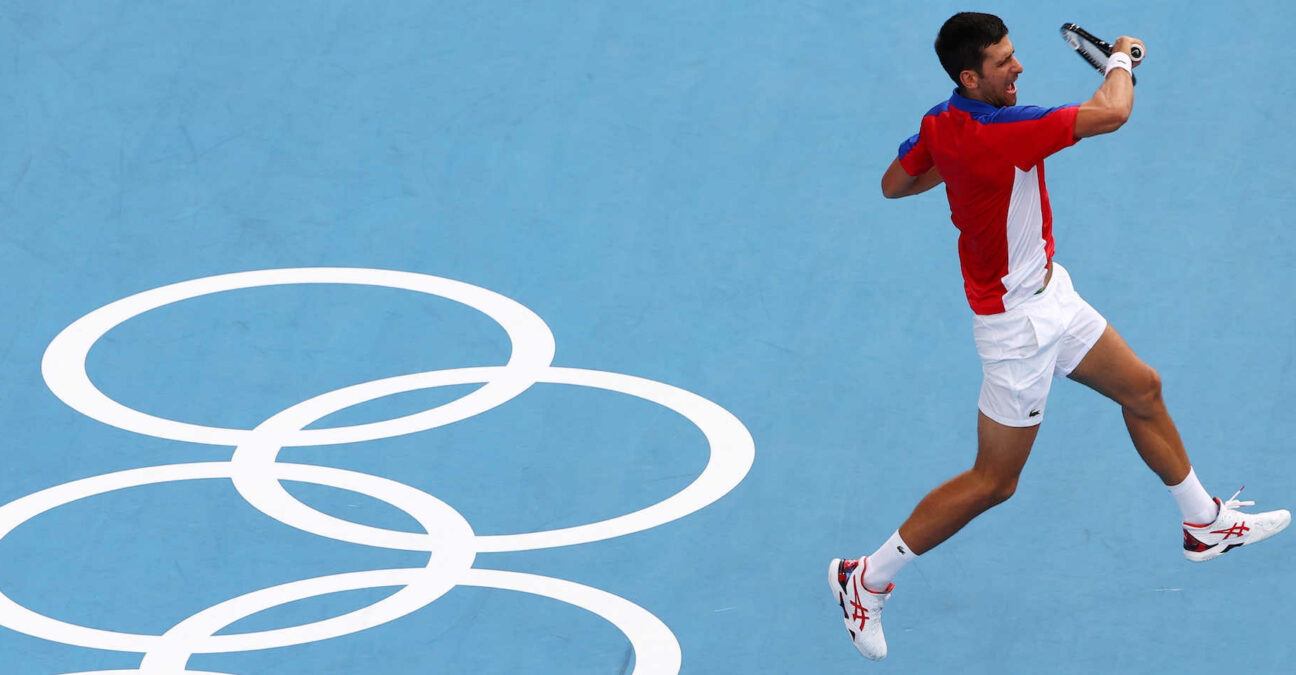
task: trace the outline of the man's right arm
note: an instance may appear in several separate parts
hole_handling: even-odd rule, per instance
[[[1121,127],[1129,118],[1132,111],[1134,96],[1132,77],[1130,73],[1122,68],[1112,68],[1106,75],[1105,81],[1090,99],[1080,105],[1076,118],[1074,134],[1076,138],[1084,138],[1112,132]],[[1142,41],[1126,36],[1117,39],[1113,47],[1113,52],[1122,52],[1129,56],[1131,46]]]
[[[884,174],[881,182],[881,186],[884,197],[892,199],[915,195],[926,191],[940,184],[943,180],[938,171],[934,166],[925,172],[917,176],[910,176],[897,158],[893,161]]]

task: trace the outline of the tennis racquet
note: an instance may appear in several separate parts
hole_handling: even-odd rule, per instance
[[[1079,26],[1073,23],[1065,23],[1060,30],[1064,39],[1083,59],[1100,73],[1104,73],[1107,59],[1112,54],[1112,46],[1107,42],[1096,37]],[[1143,45],[1137,43],[1131,47],[1131,61],[1138,62],[1144,58],[1145,52]],[[1132,81],[1136,84],[1136,79],[1132,77]]]

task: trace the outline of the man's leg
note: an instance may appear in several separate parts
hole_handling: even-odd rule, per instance
[[[898,532],[873,554],[859,560],[833,559],[829,567],[829,586],[842,611],[847,628],[857,649],[868,658],[875,660],[885,658],[887,650],[881,624],[881,609],[891,593],[891,578],[909,561],[947,539],[978,515],[1011,496],[1038,432],[1038,426],[1012,427],[998,423],[979,412],[978,423],[978,453],[973,468],[944,483],[926,496],[917,506]]]
[[[1102,335],[1069,376],[1118,402],[1121,406],[1132,441],[1142,458],[1170,489],[1182,512],[1184,524],[1184,555],[1188,560],[1198,562],[1209,560],[1238,547],[1261,541],[1283,530],[1290,522],[1290,513],[1282,509],[1258,513],[1245,513],[1236,510],[1253,502],[1220,501],[1210,498],[1191,468],[1184,446],[1162,399],[1160,380],[1156,372],[1140,360],[1109,324]]]
[[[1132,442],[1143,460],[1167,486],[1179,485],[1189,476],[1190,464],[1183,443],[1162,398],[1161,381],[1157,372],[1138,357],[1113,327],[1108,325],[1102,335],[1069,376],[1120,404]]]
[[[1015,427],[999,423],[978,412],[978,453],[973,467],[944,483],[925,496],[895,534],[867,559],[871,562],[864,571],[863,585],[874,592],[885,592],[895,574],[916,557],[932,549],[953,535],[978,515],[1009,498],[1015,490],[1018,478],[1038,433],[1039,426]]]
[[[978,453],[973,467],[936,488],[922,500],[899,529],[901,537],[911,548],[914,555],[920,555],[942,543],[978,515],[1009,498],[1015,490],[1018,478],[1038,433],[1039,426],[1013,427],[1001,424],[978,412]]]

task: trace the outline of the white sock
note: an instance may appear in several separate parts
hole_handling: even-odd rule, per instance
[[[876,551],[867,557],[863,580],[864,585],[867,589],[877,592],[885,592],[895,575],[907,564],[918,557],[901,538],[898,530]]]
[[[1190,472],[1182,482],[1174,486],[1168,486],[1169,491],[1176,501],[1181,511],[1183,521],[1190,524],[1203,525],[1212,523],[1218,515],[1218,508],[1215,502],[1205,490],[1196,475],[1194,470],[1190,467]]]

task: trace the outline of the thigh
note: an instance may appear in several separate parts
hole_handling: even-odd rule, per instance
[[[1039,425],[1019,427],[1000,424],[981,412],[978,416],[978,450],[974,470],[1003,479],[1014,480],[1019,475],[1027,460],[1039,430]]]
[[[1139,358],[1113,327],[1108,325],[1099,339],[1075,368],[1071,372],[1068,377],[1087,386],[1119,403],[1126,401],[1147,390],[1148,382],[1156,378],[1155,371]]]

